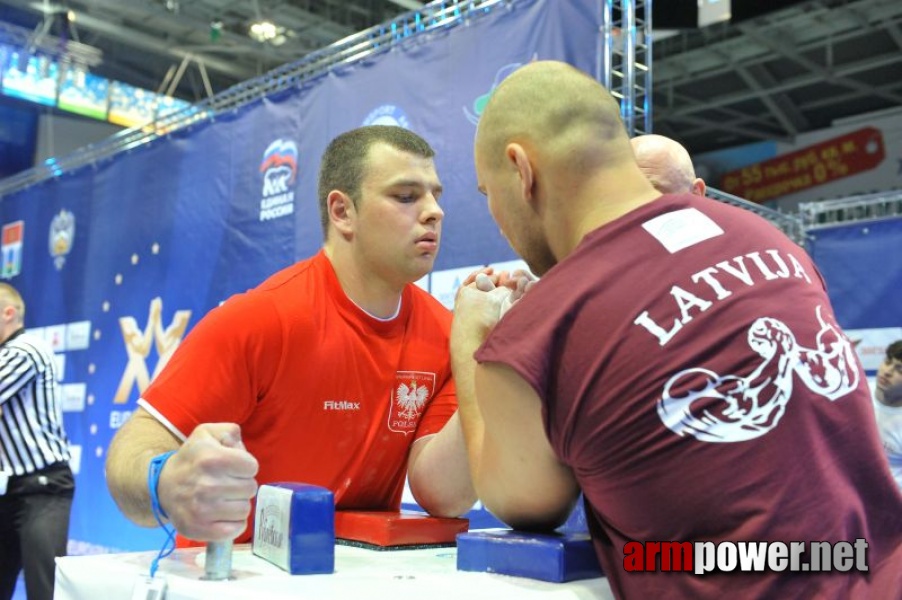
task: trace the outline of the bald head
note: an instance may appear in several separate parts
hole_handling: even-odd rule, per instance
[[[599,82],[569,64],[555,61],[536,61],[523,66],[505,79],[493,92],[480,117],[474,151],[478,186],[487,197],[489,211],[514,249],[527,263],[534,273],[541,275],[573,251],[587,233],[660,196],[638,168],[621,117],[618,103]]]
[[[495,89],[480,118],[476,141],[476,152],[485,158],[489,166],[502,160],[507,143],[516,142],[542,155],[544,159],[580,171],[611,165],[612,160],[626,160],[629,149],[625,142],[627,138],[617,103],[608,91],[595,80],[568,64],[555,61],[538,61],[527,64],[510,75]]]
[[[688,151],[676,141],[661,135],[648,134],[632,138],[631,142],[638,165],[655,188],[662,193],[689,193],[704,196],[706,189],[704,181],[697,177]]]

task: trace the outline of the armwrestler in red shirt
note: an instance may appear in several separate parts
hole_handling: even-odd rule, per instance
[[[209,313],[195,326],[139,402],[140,408],[117,433],[109,450],[106,466],[108,486],[124,514],[139,525],[155,525],[147,488],[148,465],[154,456],[177,449],[160,472],[158,491],[161,506],[180,535],[199,541],[248,540],[254,527],[247,522],[258,483],[293,481],[325,486],[334,492],[337,508],[398,509],[406,475],[418,504],[435,516],[460,516],[476,501],[468,473],[448,353],[451,314],[414,283],[432,269],[440,241],[443,212],[438,202],[443,190],[434,166],[432,149],[422,138],[401,127],[369,126],[346,132],[332,141],[321,159],[319,194],[325,242],[321,253],[278,272],[255,289],[233,297]]]

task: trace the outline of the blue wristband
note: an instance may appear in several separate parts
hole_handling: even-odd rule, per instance
[[[163,523],[163,519],[168,519],[168,515],[163,510],[159,502],[158,489],[160,474],[166,461],[177,451],[173,450],[159,455],[152,458],[149,464],[147,481],[151,507],[154,517],[161,528],[167,533],[167,537],[157,556],[151,561],[150,570],[150,578],[154,577],[159,565],[159,561],[172,553],[175,547],[174,539],[175,535],[175,530]]]
[[[159,479],[161,471],[168,460],[176,451],[174,450],[163,453],[152,458],[149,464],[148,473],[148,488],[151,508],[155,518],[160,526],[163,527],[163,519],[168,519],[168,516],[162,508],[159,501],[158,492]]]

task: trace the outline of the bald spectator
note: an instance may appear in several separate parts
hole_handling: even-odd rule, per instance
[[[635,137],[630,140],[639,168],[658,191],[665,194],[680,193],[689,193],[705,197],[706,185],[702,179],[696,176],[692,161],[687,150],[680,144],[674,140],[664,136],[653,134],[648,134]]]

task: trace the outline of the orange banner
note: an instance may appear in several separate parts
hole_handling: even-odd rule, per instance
[[[761,202],[800,191],[872,169],[882,163],[885,157],[885,149],[881,131],[872,127],[865,128],[765,161],[746,166],[723,175],[720,184],[722,190],[753,202]]]

